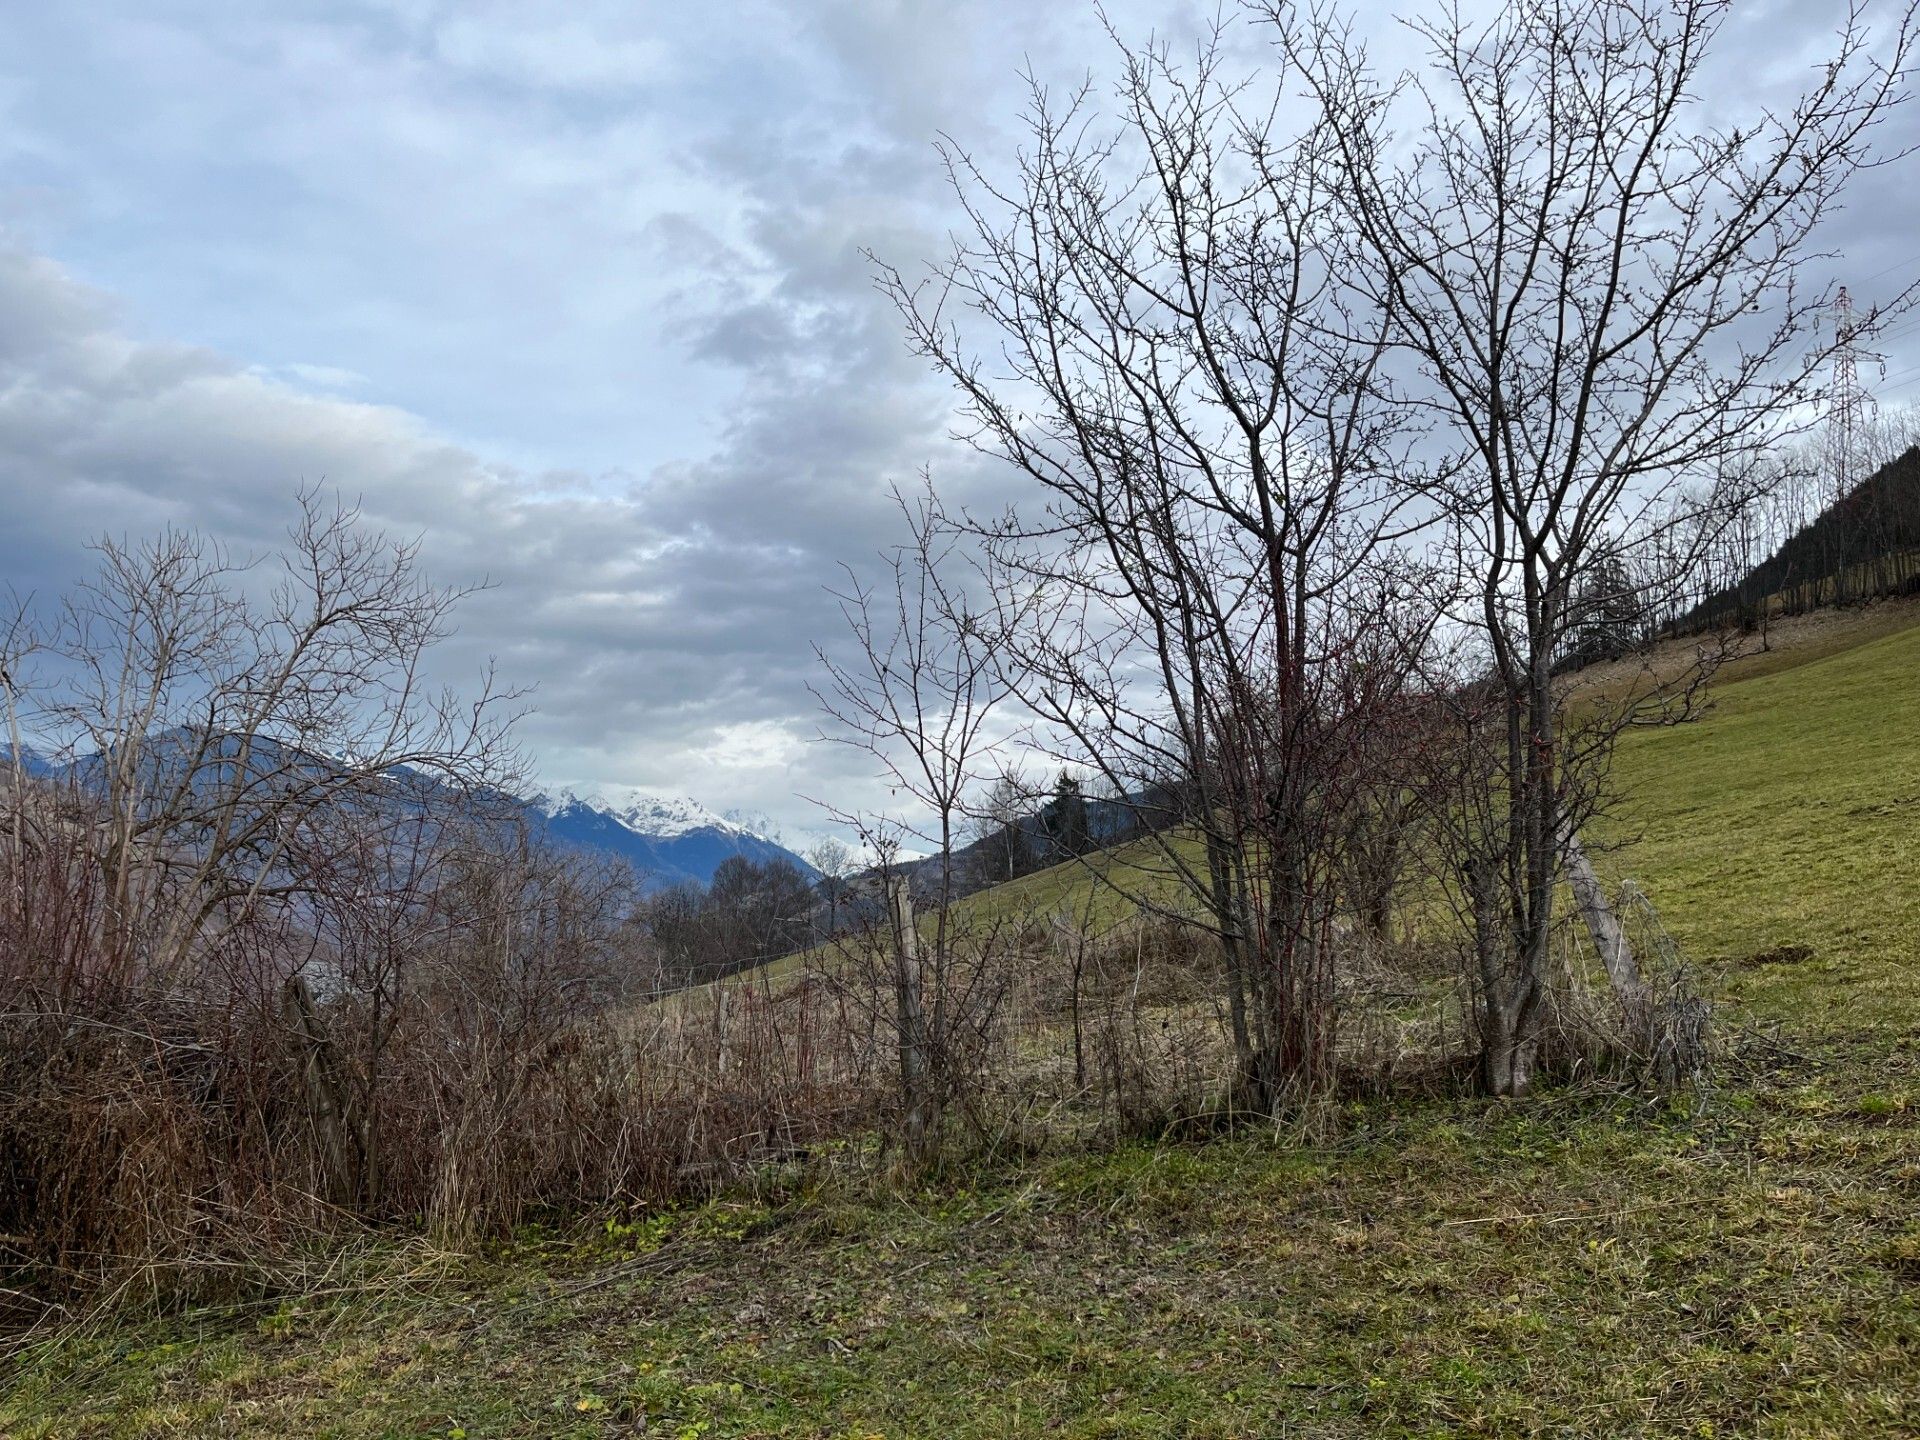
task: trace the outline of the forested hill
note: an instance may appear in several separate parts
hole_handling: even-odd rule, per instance
[[[1755,618],[1762,604],[1787,613],[1801,613],[1820,606],[1912,591],[1920,577],[1920,446],[1915,446],[1884,466],[1783,542],[1773,555],[1749,571],[1740,582],[1708,596],[1678,627],[1684,632],[1736,618]]]

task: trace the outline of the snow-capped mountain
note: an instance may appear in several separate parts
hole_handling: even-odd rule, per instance
[[[641,834],[657,838],[674,838],[696,830],[711,829],[729,833],[750,831],[751,827],[712,811],[688,798],[663,798],[634,793],[623,795],[602,790],[579,791],[569,788],[550,794],[542,794],[530,803],[533,809],[550,816],[573,807],[584,807],[617,819],[621,824]]]
[[[562,791],[527,799],[511,796],[494,797],[524,815],[534,830],[558,844],[610,853],[629,862],[646,891],[691,882],[706,885],[724,860],[739,855],[762,865],[777,857],[789,861],[811,880],[817,874],[807,862],[761,831],[772,828],[763,821],[751,825],[742,816],[724,817],[687,798],[655,798],[634,792],[613,793]],[[52,761],[22,746],[20,765],[30,777],[49,780],[70,779],[89,789],[98,783],[103,759],[98,754]],[[182,750],[162,734],[149,743],[148,763],[165,766]],[[254,740],[254,761],[268,767],[288,763],[271,740]],[[229,752],[217,745],[199,760],[210,783]],[[0,767],[12,769],[12,748],[0,743]],[[432,781],[405,771],[410,783],[432,789]],[[299,763],[322,767],[331,763],[320,757],[302,756]],[[394,803],[409,803],[404,793],[395,792]]]
[[[813,868],[793,852],[735,818],[724,817],[686,798],[663,798],[631,793],[561,791],[536,797],[527,807],[559,843],[612,852],[631,863],[648,890],[691,881],[706,885],[722,861],[738,854],[759,863],[783,857],[811,878]]]

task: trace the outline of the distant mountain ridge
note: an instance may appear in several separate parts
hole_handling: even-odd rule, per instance
[[[761,864],[783,858],[812,880],[818,873],[799,855],[741,821],[712,811],[690,799],[635,796],[623,802],[598,793],[563,790],[524,802],[531,820],[558,844],[615,854],[632,865],[646,890],[655,890],[686,883],[708,884],[721,863],[737,855]]]
[[[738,815],[723,816],[687,798],[664,798],[633,794],[619,800],[596,792],[561,791],[528,797],[498,796],[507,807],[520,810],[532,832],[557,845],[612,855],[632,865],[643,890],[654,891],[689,882],[705,886],[723,861],[738,855],[761,864],[784,858],[811,881],[819,873],[800,856],[758,830],[770,827]],[[32,778],[54,782],[68,780],[87,788],[101,763],[100,755],[86,755],[70,760],[53,760],[23,745],[20,756],[21,768]],[[0,766],[12,764],[11,747],[0,742]],[[326,765],[323,759],[309,757],[309,763]],[[163,742],[156,754],[167,753]]]

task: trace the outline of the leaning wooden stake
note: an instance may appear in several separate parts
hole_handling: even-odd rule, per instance
[[[916,921],[907,878],[895,877],[891,883],[891,900],[895,981],[902,1095],[905,1108],[905,1142],[909,1157],[916,1163],[924,1158],[932,1128],[931,1099]]]
[[[1569,878],[1576,903],[1611,982],[1631,1030],[1636,1031],[1650,1019],[1649,999],[1645,982],[1624,929],[1575,831],[1569,826],[1563,839]]]

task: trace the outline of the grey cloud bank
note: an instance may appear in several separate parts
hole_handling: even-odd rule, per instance
[[[0,570],[17,591],[58,596],[86,573],[86,539],[187,523],[204,526],[244,554],[272,546],[291,514],[295,486],[323,482],[362,499],[370,521],[396,534],[422,536],[430,571],[452,583],[492,582],[464,607],[461,633],[441,658],[447,681],[472,680],[490,653],[510,681],[539,685],[524,735],[548,777],[698,793],[718,803],[766,810],[789,827],[808,821],[794,795],[801,767],[832,770],[833,758],[806,747],[809,640],[827,624],[825,537],[817,494],[793,507],[735,484],[728,465],[691,467],[646,484],[579,486],[489,463],[397,409],[315,394],[192,347],[131,340],[114,328],[110,307],[46,259],[12,251],[0,255],[0,471],[8,521],[0,538]],[[882,518],[851,507],[834,529],[838,539],[871,549],[885,540]],[[724,510],[753,502],[765,519],[737,527],[724,524]],[[857,772],[822,782],[858,787]]]
[[[238,17],[206,4],[9,6],[0,36],[0,584],[54,596],[85,573],[87,538],[191,522],[248,551],[274,543],[303,481],[360,496],[375,523],[424,540],[427,567],[446,582],[494,582],[467,605],[442,678],[459,684],[493,655],[509,681],[538,685],[524,735],[548,783],[655,790],[768,814],[790,835],[822,822],[800,792],[855,806],[886,803],[855,753],[813,743],[812,645],[838,633],[828,582],[896,537],[886,487],[931,464],[946,485],[985,497],[999,481],[947,440],[948,399],[907,351],[860,252],[868,246],[908,267],[939,249],[950,217],[930,142],[949,130],[992,162],[1009,152],[1022,66],[1068,85],[1109,58],[1092,9],[1048,4],[592,5],[293,3]],[[1920,266],[1917,188],[1891,170],[1852,200],[1841,249],[1867,303]],[[1727,74],[1791,86],[1825,25],[1819,5],[1808,1],[1743,10],[1725,36]],[[1115,12],[1123,32],[1188,34],[1211,6],[1141,3]],[[1916,393],[1920,347],[1911,334],[1888,342],[1889,399]]]

